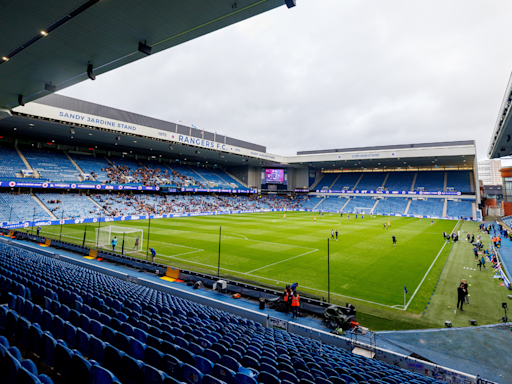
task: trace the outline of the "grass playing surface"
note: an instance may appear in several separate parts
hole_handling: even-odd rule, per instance
[[[438,263],[443,263],[451,245],[446,246],[442,236],[442,231],[451,232],[456,225],[456,221],[434,220],[435,225],[431,226],[429,219],[371,216],[356,220],[353,214],[349,220],[336,214],[325,214],[324,218],[312,213],[298,212],[288,212],[285,220],[282,213],[276,213],[206,216],[152,220],[149,243],[157,251],[157,261],[174,266],[207,273],[216,274],[219,254],[219,226],[222,232],[220,250],[220,275],[255,282],[268,286],[280,287],[295,282],[299,282],[299,289],[319,297],[327,298],[328,284],[327,272],[328,268],[327,245],[332,229],[339,232],[338,241],[329,241],[330,282],[331,302],[341,303],[358,301],[379,308],[404,308],[404,284],[408,290],[407,301],[420,286],[411,306],[418,312],[423,309],[433,287],[425,287],[434,278],[430,275],[440,269]],[[85,224],[63,226],[62,240],[82,244]],[[142,229],[144,233],[144,252],[148,233],[148,220],[111,223],[113,224]],[[41,234],[59,238],[60,226],[43,227]],[[88,225],[86,239],[87,245],[95,245],[94,226]],[[427,272],[438,255],[445,256],[439,258],[428,276]],[[383,222],[391,221],[391,229],[383,229]],[[396,247],[392,246],[392,234],[397,238]],[[118,235],[119,242],[116,250],[120,252],[122,240]],[[145,258],[145,252],[131,255]]]

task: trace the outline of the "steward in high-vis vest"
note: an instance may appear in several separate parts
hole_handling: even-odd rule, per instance
[[[285,288],[284,293],[285,311],[286,315],[287,314],[290,312],[291,298],[292,293],[291,289],[289,285],[288,284]]]
[[[299,300],[300,297],[297,292],[294,292],[291,302],[292,310],[292,319],[294,318],[298,318],[298,311],[300,303]]]

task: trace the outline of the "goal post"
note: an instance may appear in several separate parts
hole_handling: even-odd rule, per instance
[[[143,248],[143,230],[135,228],[116,226],[106,226],[95,229],[96,235],[96,243],[99,248],[104,248],[112,250],[112,241],[116,238],[117,240],[116,251],[122,251],[124,242],[124,253],[141,252]]]
[[[371,215],[372,213],[373,208],[371,207],[355,207],[354,209],[354,213],[359,214],[364,214]]]

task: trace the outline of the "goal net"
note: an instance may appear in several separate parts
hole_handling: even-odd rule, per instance
[[[96,228],[96,243],[99,248],[105,248],[112,250],[113,239],[117,239],[117,243],[115,247],[115,251],[120,252],[124,249],[124,253],[138,252],[142,251],[143,241],[143,230],[128,227],[114,226],[105,226],[107,227]]]
[[[355,207],[354,209],[354,213],[359,214],[364,214],[371,215],[372,209],[374,208],[370,207]]]

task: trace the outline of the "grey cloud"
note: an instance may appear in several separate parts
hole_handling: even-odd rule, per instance
[[[171,121],[183,120],[198,127],[265,145],[271,153],[287,155],[299,150],[468,139],[477,140],[479,158],[484,158],[511,68],[512,56],[506,27],[512,10],[512,1],[435,0],[427,2],[388,0],[347,1],[333,0],[299,0],[297,7],[290,10],[283,7],[142,60],[60,92],[66,95]]]

